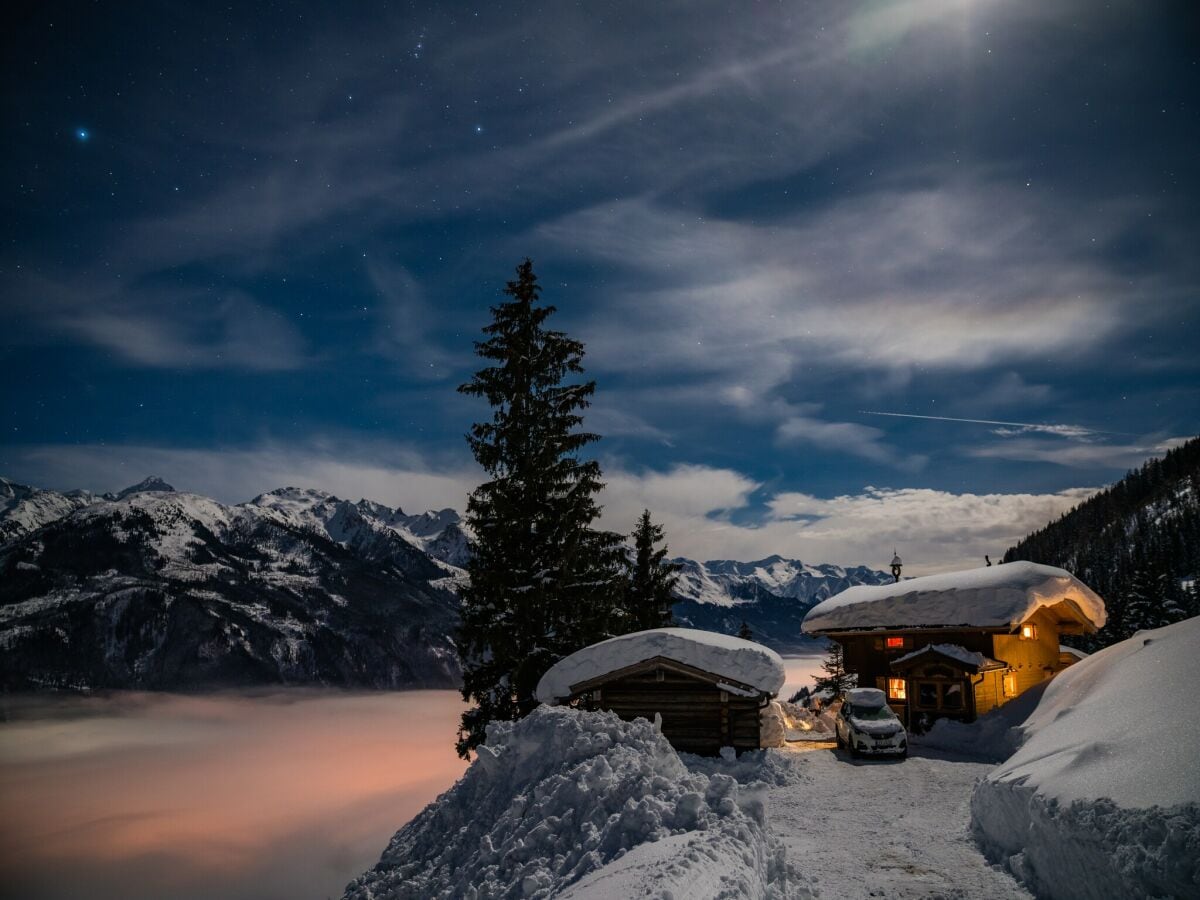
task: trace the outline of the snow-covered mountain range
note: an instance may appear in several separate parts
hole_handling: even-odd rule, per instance
[[[348,501],[318,490],[287,487],[233,506],[175,489],[155,476],[118,493],[59,492],[0,481],[0,689],[77,688],[195,689],[247,685],[309,683],[382,688],[452,686],[460,677],[453,639],[469,544],[453,509],[414,514],[370,500]],[[755,562],[683,560],[675,613],[679,623],[733,634],[745,620],[758,640],[782,650],[805,646],[798,624],[811,606],[848,586],[889,580],[883,572],[771,558]]]
[[[702,563],[682,558],[673,560],[682,566],[676,588],[679,601],[673,607],[675,618],[683,625],[726,633],[736,633],[745,622],[756,640],[781,651],[810,649],[816,642],[801,635],[800,624],[807,611],[821,601],[853,585],[889,583],[894,579],[888,574],[862,566],[845,568],[829,564],[813,565],[775,555],[755,562],[716,560]]]
[[[284,488],[232,507],[195,494],[176,492],[160,480],[150,480],[117,495],[61,494],[0,481],[0,525],[5,536],[0,555],[0,687],[9,689],[66,688],[190,689],[276,683],[308,683],[374,687],[452,686],[460,676],[452,638],[459,617],[455,588],[464,573],[451,563],[464,557],[467,542],[452,511],[413,516],[366,501],[355,504],[318,491]]]

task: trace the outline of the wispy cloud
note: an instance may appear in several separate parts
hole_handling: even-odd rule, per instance
[[[799,492],[763,493],[763,483],[734,469],[684,463],[658,470],[610,464],[605,466],[602,525],[627,534],[644,507],[665,527],[672,553],[699,559],[760,559],[775,553],[812,562],[883,565],[894,544],[915,574],[978,564],[985,553],[996,556],[1022,536],[1046,523],[1093,493],[1090,487],[1043,494],[973,494],[924,489],[864,488],[861,493],[822,498]],[[464,459],[454,463],[433,460],[411,446],[349,439],[342,437],[297,444],[264,443],[249,447],[214,449],[95,445],[10,448],[0,453],[0,471],[18,480],[60,489],[83,487],[96,491],[116,489],[156,472],[180,489],[200,492],[232,504],[278,486],[291,485],[320,488],[349,499],[365,497],[416,511],[450,506],[463,511],[468,493],[482,479],[479,470]]]
[[[776,429],[776,442],[782,445],[806,444],[894,466],[912,472],[919,471],[927,463],[927,458],[920,454],[905,454],[884,441],[885,433],[879,429],[853,422],[831,421],[797,410],[782,419]]]
[[[864,488],[860,493],[822,498],[794,491],[758,497],[762,486],[732,470],[689,465],[663,471],[609,473],[604,518],[606,526],[627,532],[637,513],[647,506],[658,521],[664,522],[672,553],[700,559],[759,559],[775,553],[812,562],[885,566],[894,546],[900,550],[912,575],[982,565],[985,553],[995,558],[1027,533],[1040,528],[1094,493],[1095,488],[1076,488],[1045,494],[1015,493],[973,494],[924,489]],[[766,505],[767,514],[747,523],[745,517],[752,497]]]
[[[1026,438],[1010,439],[988,445],[964,447],[961,451],[969,456],[982,459],[1003,459],[1016,461],[1049,463],[1070,468],[1121,471],[1136,467],[1152,456],[1160,456],[1190,438],[1184,436],[1180,437],[1145,438],[1135,442],[1115,443],[1074,443],[1066,444]]]
[[[957,493],[928,489],[896,489],[867,487],[860,494],[824,499],[801,493],[782,493],[771,500],[770,507],[777,521],[772,527],[781,528],[793,522],[796,542],[837,556],[874,560],[879,566],[893,545],[898,549],[912,575],[982,564],[985,553],[995,558],[1026,534],[1045,525],[1095,492],[1095,488],[1075,488],[1048,494],[987,494]]]
[[[422,380],[438,380],[460,368],[470,350],[466,344],[457,355],[445,349],[445,343],[438,339],[437,332],[448,324],[444,316],[429,300],[425,290],[406,267],[395,261],[367,255],[367,271],[371,285],[378,294],[381,302],[377,311],[379,318],[374,349],[397,361],[399,367],[409,375]]]
[[[1062,424],[1027,423],[978,419],[864,410],[860,410],[860,414],[933,421],[1001,426],[993,429],[992,433],[1006,437],[1032,433],[1047,434],[1076,439],[1088,439],[1095,436],[1115,433],[1085,427],[1080,425]]]
[[[81,342],[110,351],[126,364],[156,368],[206,369],[233,369],[265,372],[301,368],[311,360],[311,352],[299,329],[285,316],[241,290],[188,289],[176,286],[166,287],[152,284],[130,290],[103,282],[59,282],[43,278],[24,278],[14,283],[8,301],[11,309],[33,318],[37,325],[29,331],[46,335],[51,339],[69,336]]]
[[[1107,273],[1067,238],[1053,253],[1044,248],[1041,232],[1056,213],[1025,196],[987,181],[961,181],[934,189],[900,187],[850,199],[825,210],[763,225],[680,213],[645,200],[605,204],[539,227],[541,240],[627,269],[618,316],[607,315],[589,326],[593,358],[618,371],[651,359],[661,367],[698,373],[748,369],[776,357],[804,364],[872,371],[914,367],[972,371],[1052,354],[1064,359],[1088,353],[1104,342],[1124,320],[1128,283]]]
[[[153,473],[164,478],[179,490],[201,493],[227,503],[240,503],[268,490],[285,486],[320,488],[352,501],[364,497],[415,511],[451,507],[464,511],[467,495],[482,479],[478,469],[465,459],[437,462],[414,446],[346,436],[326,436],[301,442],[265,441],[251,446],[204,448],[125,444],[44,445],[0,448],[0,468],[16,480],[61,490],[80,487],[98,492],[120,489]]]

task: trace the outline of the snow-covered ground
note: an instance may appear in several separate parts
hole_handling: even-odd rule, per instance
[[[519,723],[494,726],[488,744],[460,782],[395,835],[378,866],[351,885],[346,900],[400,900],[404,898],[570,897],[574,900],[762,898],[766,900],[945,897],[992,900],[1030,896],[1008,873],[987,863],[969,835],[968,808],[972,787],[991,767],[985,763],[916,753],[905,762],[856,762],[822,744],[803,744],[716,759],[677,754],[648,721],[622,722],[612,715],[543,707]]]
[[[742,788],[731,774],[691,772],[655,726],[643,719],[625,723],[612,714],[543,706],[519,722],[489,724],[487,741],[463,778],[395,835],[378,865],[349,886],[346,900],[407,900],[513,898],[544,900],[570,887],[576,900],[679,896],[690,900],[783,897],[786,878],[776,843],[769,838],[760,791]]]
[[[914,750],[906,761],[853,761],[840,751],[820,750],[802,753],[793,748],[762,753],[787,757],[786,777],[767,792],[768,827],[783,843],[788,865],[797,872],[792,881],[804,885],[805,894],[798,889],[791,896],[851,900],[858,898],[954,898],[958,900],[1003,900],[1030,896],[1011,876],[987,863],[969,833],[969,800],[974,783],[992,767],[988,764]]]

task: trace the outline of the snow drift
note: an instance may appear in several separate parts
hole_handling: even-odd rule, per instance
[[[463,778],[395,835],[376,866],[349,886],[344,900],[400,900],[404,898],[548,898],[570,888],[570,897],[675,896],[698,900],[720,897],[762,898],[776,895],[772,884],[783,877],[782,854],[766,839],[765,808],[758,792],[742,788],[731,775],[691,773],[654,725],[644,720],[624,722],[614,714],[542,706],[520,722],[489,724],[487,740]]]
[[[552,704],[569,696],[572,685],[660,656],[716,674],[774,696],[784,684],[786,674],[783,662],[777,653],[757,643],[717,633],[685,628],[659,628],[615,637],[584,648],[559,661],[547,671],[538,684],[537,695],[540,702]]]
[[[883,586],[855,585],[815,606],[805,617],[802,628],[807,633],[863,628],[942,626],[1003,627],[1022,623],[1040,607],[1050,607],[1069,600],[1098,628],[1106,624],[1104,601],[1083,583],[1063,569],[1023,561],[969,570],[914,578]]]
[[[1086,658],[1060,674],[1049,684],[1039,705],[1021,729],[1026,740],[1018,751],[977,786],[971,801],[973,832],[988,858],[1003,863],[1041,897],[1068,898],[1198,896],[1200,892],[1200,722],[1194,695],[1200,676],[1200,618],[1196,618],[1137,635]]]
[[[946,718],[937,719],[930,730],[920,735],[909,735],[912,745],[995,763],[1003,762],[1013,755],[1022,743],[1021,727],[1036,708],[1050,682],[1043,682],[1029,688],[1018,696],[969,723]]]

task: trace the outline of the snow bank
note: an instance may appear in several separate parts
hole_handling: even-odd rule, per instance
[[[655,726],[643,720],[624,722],[614,714],[542,706],[520,722],[489,725],[487,741],[463,778],[395,835],[377,865],[349,886],[344,900],[400,900],[404,898],[547,898],[575,885],[569,896],[577,898],[665,896],[664,890],[689,900],[723,897],[766,898],[778,894],[772,884],[783,870],[766,837],[765,808],[759,792],[741,790],[734,776],[690,772]]]
[[[1026,743],[982,782],[971,799],[973,830],[988,858],[1004,863],[1038,895],[1056,898],[1198,896],[1200,889],[1200,723],[1194,694],[1200,678],[1200,618],[1145,632],[1096,653],[1065,670],[1049,684],[1039,705],[1021,729]]]
[[[1020,747],[1022,739],[1021,726],[1030,716],[1040,701],[1045,689],[1052,682],[1042,682],[1028,689],[1015,698],[981,716],[973,722],[967,723],[947,718],[938,718],[928,732],[920,735],[910,734],[910,741],[913,745],[996,763],[1006,760]]]
[[[897,628],[949,626],[994,627],[1012,626],[1023,622],[1040,607],[1052,606],[1064,600],[1072,600],[1097,628],[1106,622],[1104,602],[1089,588],[1064,569],[1026,562],[1013,562],[989,567],[915,578],[883,586],[854,586],[822,602],[809,611],[802,626],[806,633],[864,628]]]
[[[556,663],[541,679],[537,688],[537,698],[544,703],[553,704],[570,696],[570,686],[660,656],[736,681],[773,696],[778,693],[786,678],[783,661],[777,653],[757,643],[717,633],[685,628],[660,628],[619,636],[584,648]]]
[[[777,748],[785,745],[787,729],[784,713],[780,703],[772,700],[760,713],[760,746],[766,748]]]

